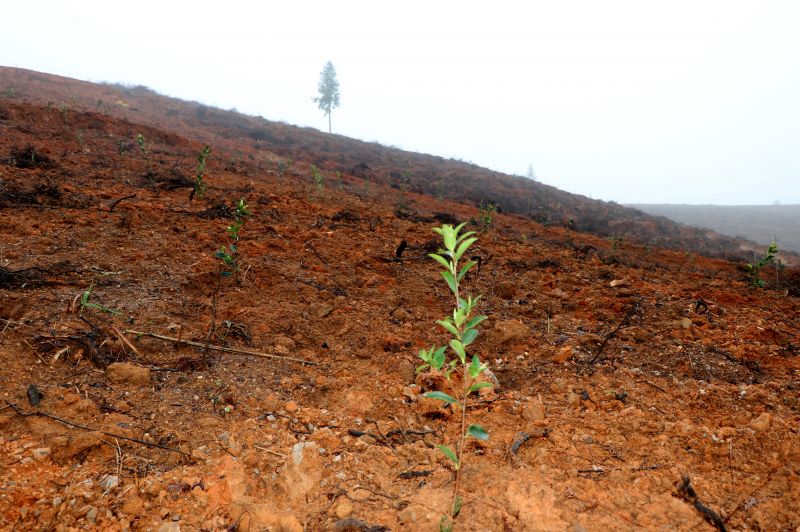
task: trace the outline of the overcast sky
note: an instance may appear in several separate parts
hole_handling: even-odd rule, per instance
[[[333,61],[341,86],[341,108],[333,111],[333,129],[337,133],[412,150],[461,159],[522,176],[532,163],[537,180],[572,192],[623,203],[713,203],[717,204],[800,203],[800,3],[795,0],[594,0],[335,2],[103,1],[26,0],[4,3],[0,20],[0,63],[88,80],[142,84],[169,95],[326,130],[327,120],[312,101],[324,62]]]

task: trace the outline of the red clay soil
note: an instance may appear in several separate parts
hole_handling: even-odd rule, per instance
[[[326,171],[322,189],[314,185],[308,164],[295,162],[278,172],[279,156],[244,146],[234,152],[212,147],[206,198],[189,200],[199,142],[99,113],[3,101],[0,112],[0,528],[20,530],[436,530],[453,497],[454,471],[435,446],[457,440],[458,416],[422,395],[443,382],[431,374],[415,374],[418,349],[448,340],[435,321],[447,313],[451,302],[437,264],[426,256],[438,243],[431,229],[444,221],[468,221],[470,229],[481,230],[476,209]],[[497,215],[473,248],[482,265],[463,280],[466,292],[483,295],[479,311],[488,316],[474,347],[498,381],[468,409],[468,418],[489,430],[489,441],[469,443],[462,475],[463,503],[456,530],[714,530],[796,530],[800,525],[800,299],[783,289],[753,289],[737,264],[544,226],[519,216]],[[232,207],[243,197],[253,211],[242,229],[238,274],[221,278],[215,251],[226,242]],[[261,353],[269,357],[215,351],[145,335],[139,332]],[[146,159],[133,139],[142,132],[150,155]],[[690,478],[694,498],[678,489],[683,477]],[[396,251],[403,239],[408,246],[398,259]]]

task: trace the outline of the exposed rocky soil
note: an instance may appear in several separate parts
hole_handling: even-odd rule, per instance
[[[3,100],[0,107],[0,528],[23,530],[435,530],[451,499],[455,473],[434,444],[457,439],[457,416],[421,395],[442,381],[415,371],[417,350],[448,339],[433,322],[448,312],[450,301],[436,264],[426,256],[438,246],[432,227],[448,221],[467,221],[471,229],[482,231],[476,208],[376,184],[350,174],[326,172],[322,189],[314,185],[309,167],[243,143],[237,150],[212,148],[205,198],[188,201],[202,131],[189,131],[183,136],[95,112]],[[499,381],[469,408],[469,418],[490,431],[488,442],[471,441],[462,478],[464,501],[457,530],[540,530],[713,529],[698,506],[680,495],[677,485],[687,475],[699,501],[731,530],[796,530],[800,525],[800,301],[791,288],[797,272],[781,271],[777,290],[749,287],[739,264],[588,235],[510,215],[497,215],[473,249],[482,266],[463,280],[466,291],[483,295],[479,311],[489,316],[474,347]],[[241,231],[239,273],[221,278],[215,251],[226,242],[232,209],[242,197],[253,211]],[[247,350],[269,357],[208,350],[182,341]],[[146,159],[133,139],[141,132],[150,153]]]

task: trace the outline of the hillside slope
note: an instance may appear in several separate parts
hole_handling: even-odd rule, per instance
[[[307,128],[301,128],[160,95],[146,88],[92,83],[14,68],[0,67],[0,86],[11,101],[26,101],[68,110],[94,111],[186,136],[228,152],[230,157],[253,155],[262,157],[268,152],[290,160],[314,164],[328,173],[340,172],[405,191],[445,198],[476,206],[482,202],[493,203],[505,212],[519,214],[545,224],[572,228],[617,240],[628,239],[639,243],[737,260],[751,260],[752,250],[761,247],[749,242],[678,224],[662,217],[654,217],[612,202],[594,200],[520,177],[506,175],[460,161],[404,151]]]
[[[800,449],[796,444],[800,413],[800,278],[789,270],[770,291],[751,287],[737,264],[544,225],[519,215],[501,214],[484,226],[475,207],[325,170],[319,185],[310,177],[314,151],[290,164],[278,154],[192,128],[183,134],[103,112],[4,99],[0,101],[0,470],[0,529],[180,530],[435,530],[451,500],[455,472],[435,445],[456,442],[460,416],[422,393],[449,389],[443,376],[416,372],[418,350],[448,341],[434,322],[451,311],[447,289],[429,253],[439,245],[433,226],[461,220],[480,233],[471,253],[481,264],[462,280],[465,292],[482,295],[479,312],[488,316],[470,350],[488,362],[496,380],[467,408],[467,420],[487,427],[488,441],[470,440],[462,473],[463,501],[456,530],[613,530],[709,528],[696,506],[681,498],[676,486],[687,475],[700,500],[732,528],[795,530],[800,524]],[[217,251],[228,242],[233,206],[242,198],[251,207],[238,241],[240,269],[223,277]],[[197,157],[204,142],[216,141],[206,170],[207,196],[189,199]],[[133,140],[144,137],[146,153]]]

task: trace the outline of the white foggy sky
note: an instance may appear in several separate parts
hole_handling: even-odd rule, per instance
[[[92,1],[30,0],[4,3],[0,23],[0,63],[94,81],[111,81],[145,85],[166,94],[325,130],[328,122],[312,101],[323,64],[330,59],[338,69],[342,107],[333,111],[333,129],[338,133],[407,149],[462,159],[505,172],[524,175],[530,162],[539,181],[573,192],[622,203],[714,203],[719,204],[800,203],[800,4],[795,0],[606,0],[492,1],[320,2]]]

